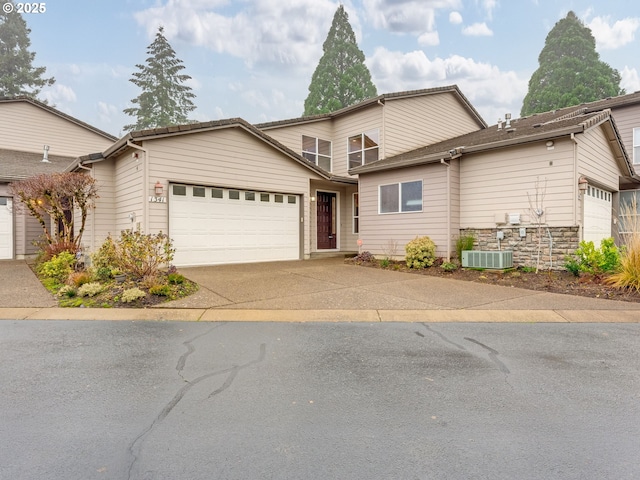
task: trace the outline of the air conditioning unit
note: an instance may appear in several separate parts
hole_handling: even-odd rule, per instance
[[[505,251],[462,251],[462,267],[467,268],[505,269],[513,267],[513,251],[503,250]]]

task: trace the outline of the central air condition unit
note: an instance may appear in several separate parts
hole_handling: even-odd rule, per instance
[[[505,269],[513,267],[513,252],[505,250],[503,251],[462,251],[462,267],[467,268]]]

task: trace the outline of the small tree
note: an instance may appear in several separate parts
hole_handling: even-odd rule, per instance
[[[370,73],[364,62],[365,58],[364,54],[358,47],[354,33],[348,20],[348,16],[341,4],[334,16],[330,30],[323,46],[324,53],[313,75],[309,88],[309,94],[305,102],[305,108],[304,115],[329,113],[354,104],[377,95],[376,87],[372,82]]]
[[[10,190],[38,221],[43,229],[45,238],[49,245],[56,243],[64,243],[69,245],[70,249],[77,250],[80,245],[88,214],[98,198],[96,180],[84,173],[66,172],[64,173],[42,174],[10,184]],[[79,211],[80,225],[76,232],[76,224],[74,215],[67,212]],[[53,220],[58,225],[62,227],[55,232],[51,231],[49,219]]]
[[[531,215],[534,220],[531,222],[536,225],[537,239],[538,239],[535,271],[538,273],[540,266],[542,247],[542,240],[544,232],[544,223],[542,219],[544,215],[544,201],[546,194],[546,177],[542,186],[540,183],[540,179],[536,177],[535,186],[535,193],[532,197],[527,191]]]
[[[136,118],[136,122],[122,127],[127,131],[148,129],[188,123],[188,114],[196,108],[192,101],[195,97],[190,87],[182,84],[192,77],[180,73],[185,67],[163,34],[163,27],[160,27],[152,44],[147,48],[147,52],[150,56],[146,61],[145,65],[135,65],[140,70],[134,73],[130,81],[142,89],[142,94],[130,101],[137,106],[124,109],[124,113]]]
[[[35,57],[35,53],[29,51],[30,43],[29,35],[31,31],[27,26],[25,21],[15,8],[8,8],[14,5],[10,2],[4,2],[4,8],[0,12],[0,96],[11,96],[28,95],[36,98],[42,87],[52,85],[55,81],[54,77],[44,78],[46,67],[34,67],[32,63]]]

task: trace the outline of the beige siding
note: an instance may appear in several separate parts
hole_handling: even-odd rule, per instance
[[[114,182],[115,180],[115,169],[113,161],[109,160],[96,163],[92,165],[90,174],[95,178],[98,189],[98,193],[99,197],[96,201],[95,208],[89,213],[82,242],[85,250],[93,251],[100,247],[109,234],[116,237],[120,234],[116,227],[115,188]]]
[[[447,167],[439,163],[423,166],[368,174],[360,176],[360,207],[362,250],[369,251],[378,256],[389,255],[389,245],[397,244],[397,256],[404,257],[406,243],[418,236],[428,236],[436,243],[438,256],[447,256],[446,248],[452,232],[448,231],[447,210]],[[423,180],[423,212],[388,214],[378,214],[378,186],[398,182],[414,181]]]
[[[114,182],[117,187],[116,193],[113,204],[114,220],[114,230],[113,234],[117,236],[122,230],[129,229],[139,229],[144,233],[148,233],[144,227],[144,208],[142,187],[144,168],[144,159],[142,155],[137,159],[133,158],[129,151],[116,159],[114,166]],[[132,222],[129,217],[130,213],[135,215],[135,220]]]
[[[459,102],[454,93],[442,93],[387,101],[384,110],[384,119],[385,137],[383,157],[388,157],[474,131],[478,130],[480,127]]]
[[[72,122],[34,105],[24,102],[5,102],[0,104],[0,129],[3,133],[1,142],[3,148],[21,151],[42,152],[44,145],[50,145],[49,155],[78,156],[102,151],[111,145],[113,141]]]
[[[632,105],[626,107],[616,108],[613,112],[616,125],[620,134],[621,140],[631,161],[640,164],[640,158],[634,159],[633,142],[633,128],[640,128],[640,105]]]
[[[383,121],[383,108],[377,105],[373,105],[365,109],[355,111],[351,114],[339,117],[335,121],[333,150],[334,154],[333,173],[342,176],[348,176],[348,137],[358,135],[371,130],[378,129],[379,133],[379,144],[383,146],[385,139],[385,135]],[[382,158],[380,151],[380,158]]]
[[[601,127],[596,127],[587,131],[582,135],[577,136],[578,146],[578,166],[579,174],[584,175],[589,179],[597,181],[598,186],[602,187],[611,191],[617,191],[619,187],[620,170],[612,155],[611,150]]]
[[[160,139],[145,143],[150,158],[149,179],[145,196],[151,195],[156,181],[160,181],[167,190],[169,182],[190,184],[207,185],[270,192],[279,192],[301,195],[304,208],[304,238],[308,239],[310,235],[309,227],[310,179],[319,178],[314,172],[297,163],[240,128],[221,130]],[[168,231],[168,203],[148,203],[149,232]],[[304,255],[309,256],[309,243],[305,241]]]
[[[544,193],[544,206],[545,214],[542,220],[551,226],[574,225],[574,207],[572,186],[578,181],[574,177],[573,144],[569,139],[556,141],[553,150],[548,150],[543,141],[514,148],[503,149],[486,153],[462,155],[460,172],[460,228],[492,228],[496,226],[496,215],[502,216],[506,213],[520,213],[523,226],[534,223],[531,211],[537,191],[540,196]],[[537,179],[540,186],[536,190]]]
[[[305,135],[330,141],[333,141],[333,122],[329,119],[321,121],[297,125],[283,126],[268,129],[264,129],[265,133],[300,155],[302,150],[302,136]]]

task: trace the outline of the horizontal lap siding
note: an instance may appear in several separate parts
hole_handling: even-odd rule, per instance
[[[543,221],[553,226],[573,225],[573,209],[574,180],[573,163],[573,143],[568,140],[557,140],[553,150],[548,150],[544,142],[540,142],[515,148],[502,149],[487,153],[462,155],[460,169],[460,222],[462,228],[492,228],[496,226],[495,214],[521,213],[521,223],[533,222],[530,199],[535,205],[536,187],[536,180],[539,181],[539,196],[545,191],[543,205],[546,212]]]
[[[102,151],[111,145],[113,141],[45,110],[25,102],[11,102],[9,103],[0,103],[0,129],[3,133],[2,148],[21,151],[42,152],[44,145],[50,145],[49,155],[78,156]]]
[[[131,153],[126,153],[115,159],[114,175],[117,188],[114,199],[115,229],[114,235],[118,235],[122,230],[134,228],[135,230],[140,225],[141,230],[144,230],[144,221],[143,217],[144,213],[142,201],[142,184],[144,165],[144,156],[141,154],[139,159],[132,158]],[[133,213],[137,216],[133,224],[128,217],[129,213]]]
[[[330,141],[333,141],[333,125],[332,120],[328,119],[323,121],[265,129],[264,132],[279,142],[291,149],[298,154],[302,154],[302,136],[304,135]]]
[[[578,141],[578,168],[579,174],[584,175],[596,181],[606,188],[612,191],[618,191],[620,171],[601,127],[597,127],[589,130],[582,135],[576,137]]]
[[[621,140],[631,161],[634,162],[633,153],[633,128],[640,128],[640,105],[634,105],[628,107],[616,108],[613,112],[616,125],[620,134]],[[640,157],[634,160],[640,164]]]
[[[109,234],[116,237],[120,234],[116,227],[116,217],[114,174],[115,170],[113,161],[104,161],[93,164],[91,173],[97,184],[99,197],[96,201],[96,208],[92,211],[88,217],[83,243],[86,246],[92,251],[100,247]]]
[[[392,100],[387,101],[384,114],[385,130],[384,157],[388,157],[478,130],[479,126],[464,108],[452,93],[440,93],[438,94]]]
[[[382,107],[377,104],[338,118],[335,120],[334,139],[334,156],[333,173],[342,176],[348,176],[348,138],[375,129],[379,129],[379,144],[383,146],[385,139],[385,135],[382,118],[383,112]]]
[[[438,255],[446,256],[446,248],[450,233],[447,229],[447,188],[446,183],[448,167],[440,164],[434,164],[425,166],[360,175],[360,237],[363,241],[362,250],[369,251],[378,256],[389,254],[388,246],[393,243],[397,244],[396,256],[404,257],[406,243],[418,236],[428,236],[436,243]],[[385,184],[410,181],[423,180],[423,212],[388,214],[378,214],[378,187]]]

